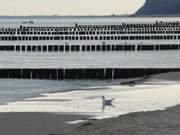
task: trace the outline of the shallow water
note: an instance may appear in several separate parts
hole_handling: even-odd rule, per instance
[[[96,80],[69,80],[59,81],[43,80],[39,80],[21,79],[0,79],[0,104],[4,104],[9,102],[13,102],[21,100],[28,99],[26,98],[38,97],[43,94],[48,93],[60,92],[65,91],[70,91],[80,89],[82,89],[87,90],[90,86],[91,90],[95,85],[97,90],[98,89],[97,86],[104,86],[120,84],[121,81],[124,81],[122,80],[117,80],[112,82],[111,80],[100,81]]]

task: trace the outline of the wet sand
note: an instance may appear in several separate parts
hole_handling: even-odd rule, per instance
[[[65,124],[66,121],[71,121],[79,119],[83,119],[87,117],[86,116],[70,115],[62,115],[64,114],[59,115],[48,113],[15,113],[11,112],[13,113],[0,113],[0,135],[49,135],[59,133],[61,132],[62,133],[75,127],[73,126],[75,125]]]
[[[114,118],[101,120],[91,120],[87,122],[76,125],[76,127],[65,133],[63,134],[66,135],[179,135],[180,133],[180,106],[175,106],[177,107],[171,107],[164,111],[143,112],[136,113],[132,113],[120,116],[118,118]],[[61,134],[55,134],[58,135],[63,135]]]

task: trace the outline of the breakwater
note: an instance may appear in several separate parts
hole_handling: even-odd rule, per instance
[[[93,68],[95,69],[0,69],[0,78],[8,78],[27,79],[42,79],[55,80],[74,79],[102,79],[100,80],[107,79],[121,79],[138,77],[142,77],[160,73],[162,73],[174,71],[180,71],[180,69],[173,68],[175,69],[153,68],[149,69],[149,68],[141,68],[123,69],[113,68],[97,69]]]
[[[81,45],[83,46],[79,45],[31,45],[33,46],[27,45],[28,46],[23,45],[19,46],[21,45],[12,46],[14,45],[1,45],[0,47],[0,51],[6,51],[29,52],[81,52],[79,51],[86,52],[98,52],[103,51],[101,52],[119,51],[151,51],[176,50],[180,50],[180,44],[163,44],[161,45]]]

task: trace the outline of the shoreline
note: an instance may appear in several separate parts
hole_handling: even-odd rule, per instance
[[[156,110],[160,109],[161,110],[167,107],[174,106],[180,103],[180,92],[179,90],[180,86],[178,77],[172,78],[176,75],[178,76],[180,73],[176,72],[166,73],[145,78],[141,78],[127,81],[119,83],[119,85],[102,86],[102,85],[91,87],[90,83],[89,85],[90,87],[85,89],[79,88],[73,91],[67,91],[44,93],[37,97],[31,98],[26,98],[25,100],[8,103],[7,105],[0,105],[0,112],[42,112],[67,113],[71,112],[88,115],[93,114],[93,116],[98,116],[94,118],[100,118],[98,119],[104,118],[118,116],[122,114],[126,114],[131,112],[135,112]],[[115,98],[113,105],[109,106],[103,107],[102,100],[102,95],[107,99],[111,99]],[[169,79],[174,81],[169,81],[164,78],[169,77]],[[78,86],[85,82],[79,82]]]

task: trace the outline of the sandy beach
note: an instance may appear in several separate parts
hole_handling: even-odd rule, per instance
[[[180,110],[180,106],[175,106],[177,107],[172,107],[168,109],[163,111],[143,112],[136,113],[132,113],[125,115],[123,115],[117,118],[108,119],[100,120],[93,120],[83,123],[79,125],[75,125],[77,126],[64,134],[65,135],[179,135],[180,133],[180,116],[179,114]],[[58,134],[56,135],[60,135],[62,134]]]
[[[159,111],[143,112],[132,113],[120,116],[117,118],[106,119],[100,120],[90,120],[86,122],[73,125],[64,123],[64,121],[72,121],[78,119],[84,119],[88,116],[68,115],[59,115],[47,113],[0,113],[0,134],[5,135],[25,135],[23,134],[30,135],[180,135],[180,116],[179,114],[180,110],[180,106],[175,106],[177,107],[172,107],[167,109],[163,111]]]
[[[81,135],[79,134],[94,135],[96,134],[101,135],[179,135],[180,133],[180,114],[179,116],[180,109],[180,105],[175,106],[167,108],[164,110],[151,111],[143,112],[131,113],[124,115],[122,115],[116,118],[107,119],[99,120],[90,120],[87,122],[82,123],[78,125],[74,128],[64,134],[65,135],[74,135],[72,134]],[[159,75],[156,76],[156,78],[167,80],[172,80],[179,81],[180,77],[180,73],[176,72],[174,73],[167,73]],[[169,100],[168,97],[167,100]]]

